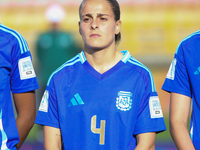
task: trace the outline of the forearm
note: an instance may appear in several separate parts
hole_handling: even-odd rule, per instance
[[[150,132],[146,133],[138,134],[136,137],[137,141],[137,145],[135,149],[136,150],[155,150],[155,141],[156,133],[154,132]]]
[[[194,147],[188,131],[187,126],[179,123],[174,124],[176,125],[171,124],[170,127],[170,133],[174,141],[177,148],[177,149],[184,150],[195,150],[195,148]]]
[[[155,145],[147,146],[143,144],[138,144],[135,149],[136,150],[155,150]]]
[[[174,141],[174,142],[178,149],[183,150],[195,150],[195,149],[191,140],[187,127],[189,114],[190,114],[191,98],[187,96],[176,93],[171,93],[170,96],[170,133]]]
[[[35,115],[33,115],[31,116],[26,118],[18,116],[16,119],[16,122],[19,135],[20,140],[18,144],[17,145],[17,149],[19,149],[25,140],[29,132],[33,126],[34,125]]]
[[[62,150],[62,148],[61,147],[57,145],[51,145],[53,144],[49,145],[50,146],[46,145],[44,146],[44,150]]]
[[[26,138],[30,130],[34,124],[34,123],[36,116],[36,109],[35,96],[35,92],[33,91],[29,91],[31,92],[21,93],[14,93],[13,96],[17,113],[17,115],[16,122],[19,135],[20,140],[18,144],[17,145],[17,149],[19,149],[21,145],[22,145]]]
[[[44,126],[44,149],[47,150],[61,150],[62,148],[62,138],[60,129],[48,126]]]

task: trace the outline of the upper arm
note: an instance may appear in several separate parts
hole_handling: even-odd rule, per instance
[[[47,150],[61,150],[62,148],[62,140],[61,133],[60,129],[48,126],[44,126],[44,149]]]
[[[13,97],[17,113],[19,117],[23,116],[24,117],[29,117],[27,118],[33,117],[35,120],[36,112],[36,108],[35,95],[35,91],[29,91],[31,92],[19,93],[13,93]]]
[[[190,111],[191,99],[190,97],[176,93],[171,93],[170,96],[170,124],[176,122],[176,123],[180,122],[178,123],[183,123],[187,126],[188,119]]]
[[[156,133],[154,132],[146,132],[148,133],[144,133],[136,135],[137,142],[137,146],[135,150],[148,150],[146,149],[150,150],[154,150],[155,148],[155,143]]]

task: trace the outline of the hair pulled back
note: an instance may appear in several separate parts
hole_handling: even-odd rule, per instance
[[[121,20],[120,19],[120,7],[118,2],[116,1],[118,0],[104,0],[107,1],[109,3],[113,12],[115,21]],[[120,32],[117,34],[115,34],[115,43],[118,44],[120,42],[121,38],[121,33]],[[81,19],[81,11],[82,7],[87,0],[83,0],[79,7],[79,16]]]

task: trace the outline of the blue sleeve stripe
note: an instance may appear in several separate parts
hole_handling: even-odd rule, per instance
[[[9,33],[15,37],[18,41],[20,47],[21,53],[22,54],[25,52],[29,51],[28,45],[27,44],[25,40],[22,36],[22,35],[15,31],[1,24],[0,25],[0,30],[4,31],[5,32]]]
[[[151,81],[152,91],[152,92],[156,92],[155,84],[153,78],[152,74],[148,68],[138,61],[132,57],[132,59],[131,57],[128,61],[133,64],[141,67],[145,69],[145,71],[146,69],[148,73],[149,73]]]
[[[197,31],[184,38],[179,44],[176,50],[175,54],[177,54],[180,46],[182,43],[183,42],[191,37],[195,35],[200,34],[200,30],[198,31]]]
[[[73,65],[78,62],[80,61],[79,54],[78,55],[74,57],[68,61],[56,70],[52,73],[47,83],[47,86],[49,86],[49,84],[51,80],[51,79],[53,76],[55,74],[67,66],[69,66]]]

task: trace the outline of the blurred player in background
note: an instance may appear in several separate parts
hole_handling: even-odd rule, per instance
[[[162,89],[166,91],[170,92],[170,132],[173,139],[175,143],[177,148],[183,150],[191,150],[200,149],[200,116],[199,118],[200,112],[200,65],[200,30],[188,36],[183,40],[182,40],[177,49],[173,60],[170,67],[164,83]],[[192,104],[192,113],[190,127],[190,134],[187,127],[188,119],[190,114],[191,102]]]
[[[50,30],[43,32],[45,33],[40,34],[36,42],[36,56],[38,60],[37,71],[38,75],[38,79],[40,87],[40,94],[39,94],[41,97],[45,89],[47,82],[48,79],[52,72],[69,59],[73,57],[82,50],[80,48],[77,44],[73,38],[72,34],[68,32],[64,31],[60,29],[60,25],[62,20],[65,15],[65,13],[63,9],[60,5],[54,4],[55,5],[50,5],[47,9],[45,14],[49,22],[50,28]]]
[[[1,76],[0,85],[0,130],[1,134],[0,138],[1,142],[0,144],[1,150],[14,150],[19,149],[22,144],[26,138],[28,134],[34,123],[36,112],[35,92],[34,90],[38,88],[38,85],[33,66],[32,65],[32,61],[31,54],[29,50],[28,46],[24,38],[17,32],[7,27],[0,23],[0,78]],[[12,100],[11,95],[12,91],[13,98],[17,113],[16,120],[14,114]]]
[[[39,124],[44,125],[44,145],[45,149],[51,149],[56,150],[60,149],[73,150],[92,150],[105,149],[109,150],[148,149],[155,149],[155,141],[156,133],[166,129],[164,122],[161,108],[151,72],[143,65],[132,57],[128,51],[121,52],[116,49],[116,45],[120,40],[121,36],[120,31],[121,31],[120,10],[117,0],[84,0],[80,6],[79,11],[80,16],[79,31],[82,37],[84,44],[84,50],[76,56],[63,65],[53,73],[48,81],[46,90],[40,105],[36,121]]]

